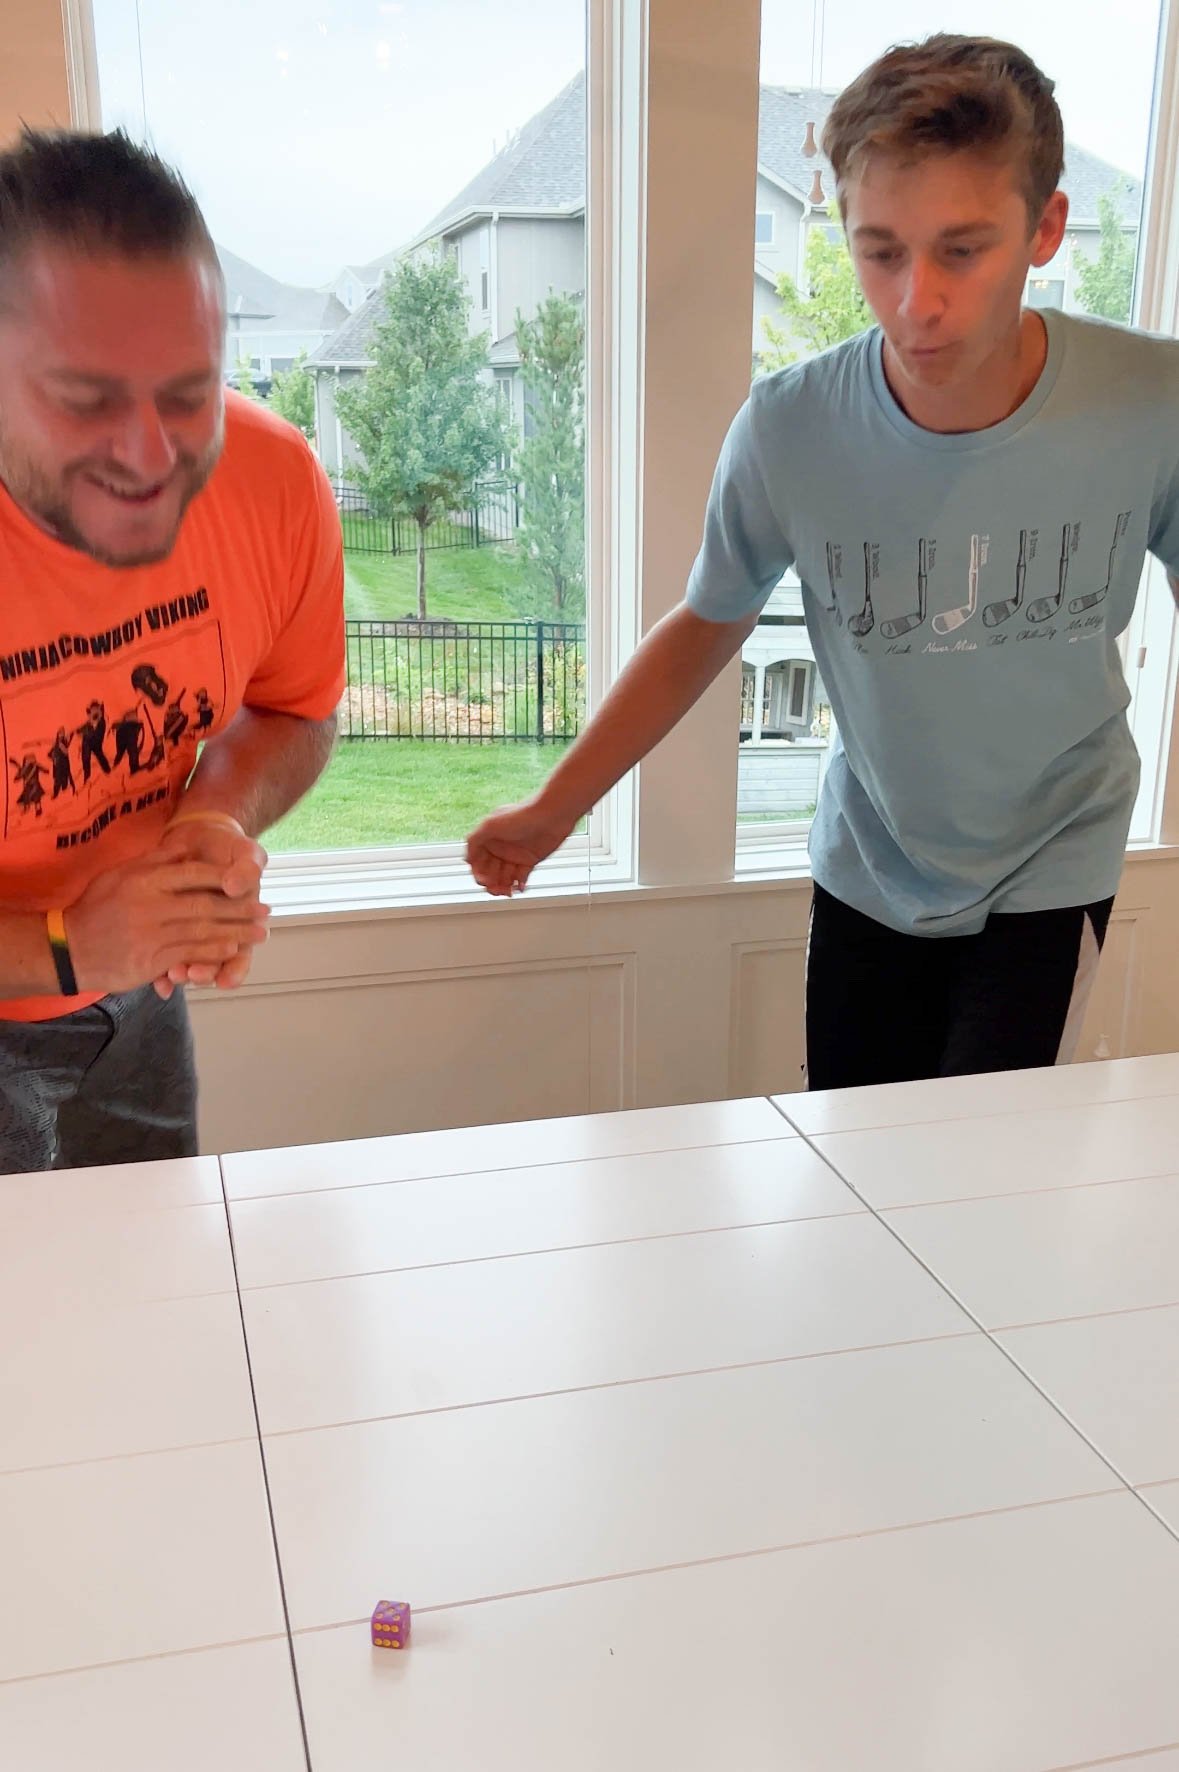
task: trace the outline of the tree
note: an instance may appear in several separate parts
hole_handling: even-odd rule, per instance
[[[578,306],[567,296],[550,293],[529,322],[518,311],[515,321],[523,381],[533,429],[514,457],[524,489],[519,532],[521,572],[533,612],[566,621],[582,617],[585,606],[584,541],[585,463],[584,430],[585,328]]]
[[[1131,313],[1136,257],[1136,235],[1124,232],[1118,211],[1119,185],[1101,195],[1098,204],[1100,237],[1098,253],[1094,260],[1079,260],[1077,264],[1077,301],[1089,314],[1128,323]]]
[[[460,269],[448,254],[403,259],[384,283],[383,311],[370,347],[375,361],[356,385],[337,392],[337,411],[359,447],[362,458],[348,473],[362,489],[374,514],[385,519],[412,518],[418,526],[417,589],[419,618],[426,619],[426,533],[433,521],[471,501],[474,482],[514,440],[511,425],[492,389],[479,378],[488,365],[488,335],[469,336],[467,322],[468,298]]]
[[[763,372],[785,367],[799,359],[799,343],[817,352],[844,341],[871,326],[873,318],[860,290],[843,232],[832,240],[821,226],[809,230],[805,254],[807,293],[803,294],[788,273],[781,273],[776,281],[783,325],[766,316],[762,323],[769,347],[759,354],[758,367]],[[837,221],[838,212],[833,205],[828,214]]]
[[[316,429],[315,416],[315,381],[306,367],[307,353],[305,349],[298,354],[289,370],[275,372],[268,401],[273,410],[301,430],[308,441],[314,441]]]
[[[236,365],[236,383],[238,391],[247,397],[257,401],[261,398],[257,391],[254,375],[250,359],[245,356],[239,356]]]

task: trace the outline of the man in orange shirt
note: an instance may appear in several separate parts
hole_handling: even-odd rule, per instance
[[[342,545],[330,486],[302,436],[268,410],[223,389],[224,286],[212,242],[193,197],[168,167],[121,135],[26,134],[0,160],[0,748],[10,760],[0,812],[0,1172],[177,1155],[195,1152],[195,1085],[183,984],[240,985],[268,921],[259,897],[265,854],[255,839],[311,787],[328,760],[344,675]]]

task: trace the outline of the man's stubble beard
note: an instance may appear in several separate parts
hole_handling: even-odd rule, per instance
[[[104,473],[116,484],[121,473],[91,462],[71,463],[56,481],[29,458],[22,459],[10,445],[0,417],[0,482],[26,514],[63,544],[110,568],[126,568],[157,564],[171,556],[187,508],[208,481],[220,457],[224,442],[224,417],[222,413],[215,436],[199,457],[181,453],[169,479],[184,474],[184,489],[176,520],[166,542],[148,551],[131,554],[113,554],[91,540],[72,518],[67,491],[71,477],[82,471]]]

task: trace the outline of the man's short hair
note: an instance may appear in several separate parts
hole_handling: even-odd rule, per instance
[[[178,174],[150,150],[134,142],[122,129],[103,134],[68,131],[39,131],[25,127],[15,144],[0,153],[0,275],[35,243],[48,240],[97,255],[110,254],[132,258],[169,257],[197,251],[217,263],[215,247],[195,197]]]
[[[864,70],[837,98],[823,126],[822,146],[834,169],[841,210],[845,210],[845,185],[871,155],[879,153],[904,160],[968,150],[1014,162],[1033,230],[1063,174],[1064,134],[1053,83],[1027,54],[1012,44],[994,39],[938,33],[920,43],[895,46]]]

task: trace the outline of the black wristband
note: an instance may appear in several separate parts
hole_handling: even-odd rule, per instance
[[[64,924],[64,913],[60,910],[47,912],[47,928],[51,953],[53,958],[61,993],[66,996],[77,996],[79,992]]]

